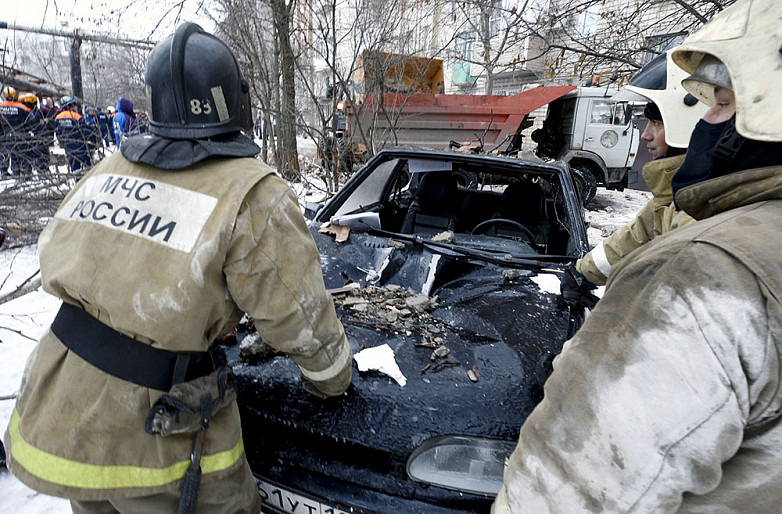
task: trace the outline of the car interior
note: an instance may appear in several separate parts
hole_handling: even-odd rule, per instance
[[[539,253],[565,255],[573,248],[569,229],[570,219],[567,214],[558,175],[533,172],[521,172],[516,168],[487,168],[485,163],[395,158],[383,163],[353,191],[350,202],[345,202],[339,210],[339,214],[351,214],[370,211],[378,214],[380,227],[385,231],[429,237],[445,231],[461,234],[483,235],[514,239],[525,243]],[[383,190],[376,199],[360,189],[368,189],[371,184],[375,191]],[[385,180],[385,186],[380,188],[375,180]]]

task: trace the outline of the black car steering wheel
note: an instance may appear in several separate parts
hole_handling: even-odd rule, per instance
[[[509,225],[520,231],[522,236],[526,237],[531,244],[535,244],[535,239],[534,235],[529,228],[514,220],[503,218],[493,218],[482,222],[475,226],[471,232],[471,234],[482,234],[487,232],[488,228],[494,225]]]

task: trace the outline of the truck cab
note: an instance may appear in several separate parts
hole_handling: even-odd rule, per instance
[[[632,106],[628,102],[612,100],[610,93],[603,87],[579,87],[573,91],[550,103],[542,128],[533,132],[532,138],[538,145],[535,153],[542,158],[564,161],[570,165],[584,202],[590,201],[595,196],[597,184],[612,189],[622,190],[628,183],[628,172],[634,163],[639,143],[640,135],[632,120]]]

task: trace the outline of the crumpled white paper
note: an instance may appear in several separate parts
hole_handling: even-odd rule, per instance
[[[561,286],[561,280],[559,276],[549,273],[542,273],[531,278],[532,281],[536,283],[541,291],[557,295],[561,294],[560,290]]]
[[[406,378],[402,373],[396,362],[393,350],[387,343],[377,347],[367,348],[355,354],[354,358],[357,363],[359,371],[375,370],[385,374],[392,378],[403,388],[406,384]]]

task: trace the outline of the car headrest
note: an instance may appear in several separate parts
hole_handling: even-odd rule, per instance
[[[456,177],[450,173],[435,172],[425,173],[421,180],[417,195],[418,199],[419,207],[425,210],[428,208],[443,209],[448,203],[453,201],[458,188]]]
[[[540,185],[527,181],[522,182],[514,182],[508,185],[502,195],[500,202],[500,212],[503,217],[519,221],[540,214],[541,204],[543,198],[543,194]]]

